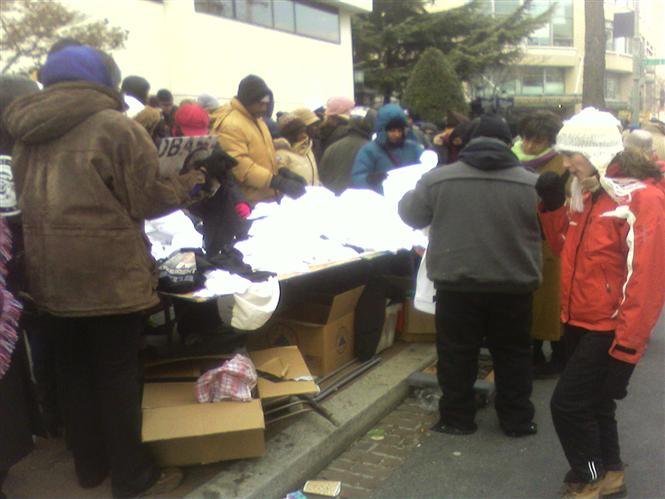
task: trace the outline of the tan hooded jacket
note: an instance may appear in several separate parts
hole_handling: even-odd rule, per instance
[[[202,175],[196,172],[172,178],[158,178],[158,153],[148,134],[139,124],[123,115],[121,97],[111,90],[86,82],[58,83],[41,92],[17,99],[7,110],[4,117],[7,128],[16,141],[13,153],[13,173],[22,214],[28,290],[38,307],[55,315],[71,317],[122,314],[144,310],[158,303],[156,266],[143,230],[144,219],[161,216],[190,201],[189,194]]]
[[[308,186],[313,186],[320,185],[320,182],[316,160],[312,148],[312,144],[309,139],[300,143],[291,145],[285,138],[279,138],[274,141],[274,145],[276,149],[276,159],[278,168],[284,167],[304,178]]]
[[[237,160],[239,164],[231,170],[240,185],[244,196],[252,203],[277,198],[277,192],[269,186],[273,176],[277,174],[277,166],[274,147],[270,133],[266,124],[260,119],[254,119],[238,99],[234,98],[230,103],[218,109],[212,116],[213,125],[211,129],[213,134],[217,135],[219,143],[223,150]]]

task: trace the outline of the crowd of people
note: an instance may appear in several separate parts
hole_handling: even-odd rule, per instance
[[[399,104],[385,104],[377,110],[358,107],[350,97],[332,96],[323,107],[276,112],[273,92],[262,78],[251,74],[240,81],[236,95],[225,105],[207,93],[175,104],[172,92],[162,88],[153,97],[149,81],[137,75],[124,78],[111,56],[70,39],[55,44],[38,74],[42,86],[22,77],[0,76],[2,178],[0,336],[0,489],[9,469],[32,449],[32,434],[57,434],[61,418],[80,487],[94,488],[110,476],[113,497],[159,494],[175,489],[184,476],[179,468],[159,469],[141,442],[139,350],[147,311],[159,304],[155,264],[146,243],[143,221],[184,208],[202,230],[205,253],[215,255],[248,235],[248,218],[257,203],[304,195],[307,187],[321,185],[338,194],[349,188],[370,189],[380,194],[389,170],[418,163],[425,148],[438,152],[439,163],[400,201],[399,214],[413,228],[429,228],[426,270],[436,289],[438,374],[442,392],[439,423],[432,429],[453,435],[476,432],[473,389],[480,347],[486,345],[492,354],[496,378],[496,409],[503,432],[511,438],[537,434],[531,395],[534,376],[561,375],[551,401],[552,418],[571,468],[565,477],[567,498],[600,498],[625,489],[615,416],[615,401],[622,398],[665,301],[665,150],[665,125],[655,120],[635,131],[622,131],[612,115],[588,107],[563,123],[553,112],[532,112],[520,122],[517,138],[501,116],[485,115],[472,119],[458,112],[448,112],[442,131],[429,124],[418,127]],[[192,154],[179,175],[160,176],[158,146],[167,137],[214,136],[216,147]],[[23,331],[27,329],[38,392],[34,398]],[[385,294],[378,293],[378,310],[385,308]],[[47,388],[56,372],[57,394]],[[542,344],[548,341],[552,354],[547,360]]]

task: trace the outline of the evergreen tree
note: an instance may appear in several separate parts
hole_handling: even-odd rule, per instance
[[[465,111],[466,107],[462,85],[453,67],[441,50],[431,47],[423,52],[408,80],[402,100],[409,109],[418,115],[424,120],[436,123],[440,122],[448,111]]]
[[[526,0],[509,15],[493,17],[482,0],[474,0],[460,7],[438,12],[428,12],[425,7],[433,2],[426,0],[373,0],[373,12],[353,17],[353,47],[355,69],[364,71],[365,85],[380,91],[387,103],[393,95],[401,95],[412,70],[422,52],[429,47],[436,47],[449,57],[459,77],[464,81],[468,81],[489,69],[501,67],[513,62],[521,55],[520,42],[550,18],[554,7],[535,17],[529,16],[533,0]]]

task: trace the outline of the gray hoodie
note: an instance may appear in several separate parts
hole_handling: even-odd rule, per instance
[[[414,190],[407,193],[399,203],[399,213],[405,223],[417,229],[431,225],[427,255],[428,277],[434,282],[437,289],[465,292],[527,293],[537,289],[541,280],[541,234],[537,214],[536,174],[523,168],[505,143],[496,139],[481,137],[471,141],[460,155],[460,160],[450,165],[434,169],[422,177]]]

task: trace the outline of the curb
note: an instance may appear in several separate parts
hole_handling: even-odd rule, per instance
[[[267,452],[262,458],[232,462],[222,473],[185,496],[190,499],[196,498],[215,499],[237,498],[252,499],[282,498],[289,492],[298,489],[305,480],[312,478],[331,461],[368,430],[373,424],[395,408],[407,396],[409,389],[408,378],[413,372],[429,366],[437,358],[434,344],[420,344],[412,343],[404,346],[400,352],[386,360],[322,404],[340,422],[339,426],[335,427],[323,418],[312,413],[307,413],[284,427],[267,436]]]

